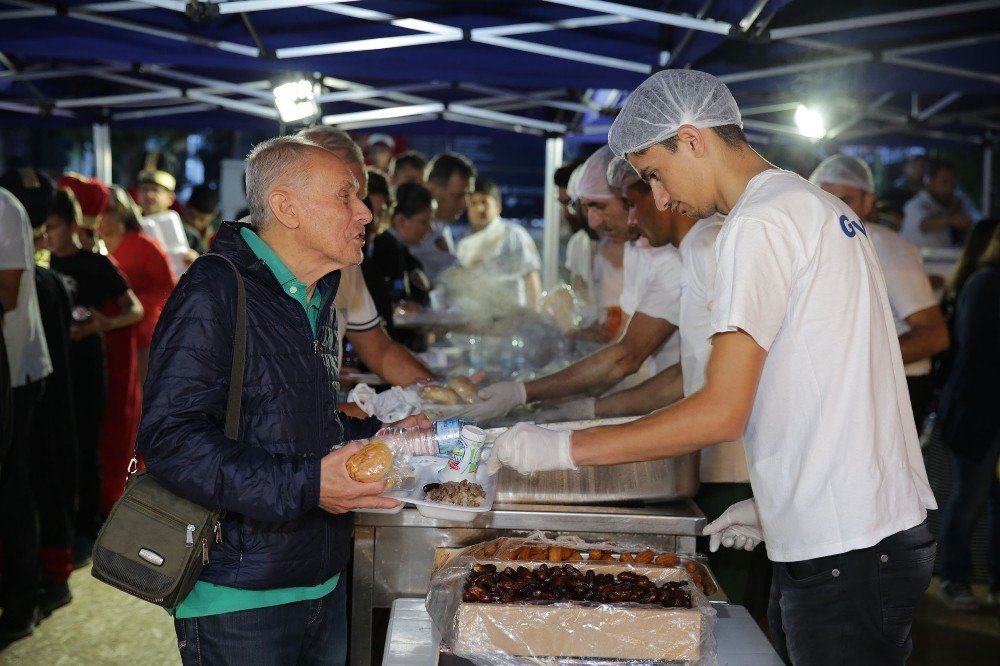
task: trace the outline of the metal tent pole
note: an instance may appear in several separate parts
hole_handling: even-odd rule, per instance
[[[92,128],[93,130],[93,139],[95,158],[95,177],[107,184],[112,184],[112,162],[110,132],[110,128],[108,124],[104,123],[94,123]]]
[[[555,287],[558,281],[560,233],[560,213],[554,181],[554,173],[562,162],[564,140],[560,137],[551,137],[546,139],[545,149],[544,228],[542,260],[542,281],[543,289],[547,291]]]
[[[992,175],[993,162],[994,144],[989,140],[984,143],[983,157],[982,204],[982,213],[983,217],[990,217],[991,213],[993,174]]]

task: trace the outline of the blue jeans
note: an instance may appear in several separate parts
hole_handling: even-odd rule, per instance
[[[987,525],[987,568],[991,592],[1000,591],[1000,484],[997,477],[997,463],[1000,456],[1000,436],[998,436],[983,459],[979,461],[971,460],[954,452],[950,452],[952,475],[952,492],[945,509],[941,531],[941,555],[940,574],[942,580],[968,584],[972,572],[971,539],[984,507],[988,508]]]
[[[182,663],[186,666],[215,666],[219,665],[248,666],[292,665],[343,666],[346,662],[347,642],[346,593],[347,580],[343,575],[336,588],[326,596],[316,600],[299,602],[270,607],[174,621]]]
[[[887,537],[873,547],[851,551],[842,554],[796,562],[775,562],[769,610],[769,623],[775,648],[786,662],[795,665],[889,666],[904,663],[912,650],[910,631],[916,606],[931,579],[936,546],[926,520],[922,524]]]

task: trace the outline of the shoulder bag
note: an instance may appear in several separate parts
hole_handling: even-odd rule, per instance
[[[167,489],[146,471],[138,472],[135,448],[126,479],[126,487],[99,533],[94,546],[92,573],[94,577],[134,596],[167,609],[174,609],[192,589],[208,559],[211,544],[221,540],[221,511],[204,507]],[[236,273],[237,299],[236,332],[226,414],[225,435],[232,440],[238,439],[247,332],[246,300],[243,280],[234,263],[220,255],[205,255],[219,258],[227,262]]]

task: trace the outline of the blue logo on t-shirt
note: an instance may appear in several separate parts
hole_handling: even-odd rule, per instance
[[[845,215],[841,215],[839,219],[839,224],[844,234],[848,237],[855,237],[859,230],[863,235],[867,236],[867,233],[862,222],[855,220],[851,220]]]

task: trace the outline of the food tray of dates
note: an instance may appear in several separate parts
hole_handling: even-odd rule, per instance
[[[414,482],[405,484],[400,490],[389,490],[383,495],[414,505],[421,514],[430,518],[471,523],[478,515],[491,511],[495,496],[497,484],[497,474],[490,475],[485,462],[481,463],[477,470],[475,481],[443,482],[437,474],[448,464],[448,458],[439,456],[420,456],[412,458],[411,463],[414,469]]]
[[[488,666],[524,663],[526,658],[610,659],[626,662],[661,662],[706,665],[715,664],[714,611],[692,577],[692,567],[680,565],[676,554],[642,549],[637,552],[607,543],[587,544],[576,541],[549,541],[537,533],[525,539],[503,538],[470,547],[439,568],[432,576],[427,601],[428,612],[455,654]]]

